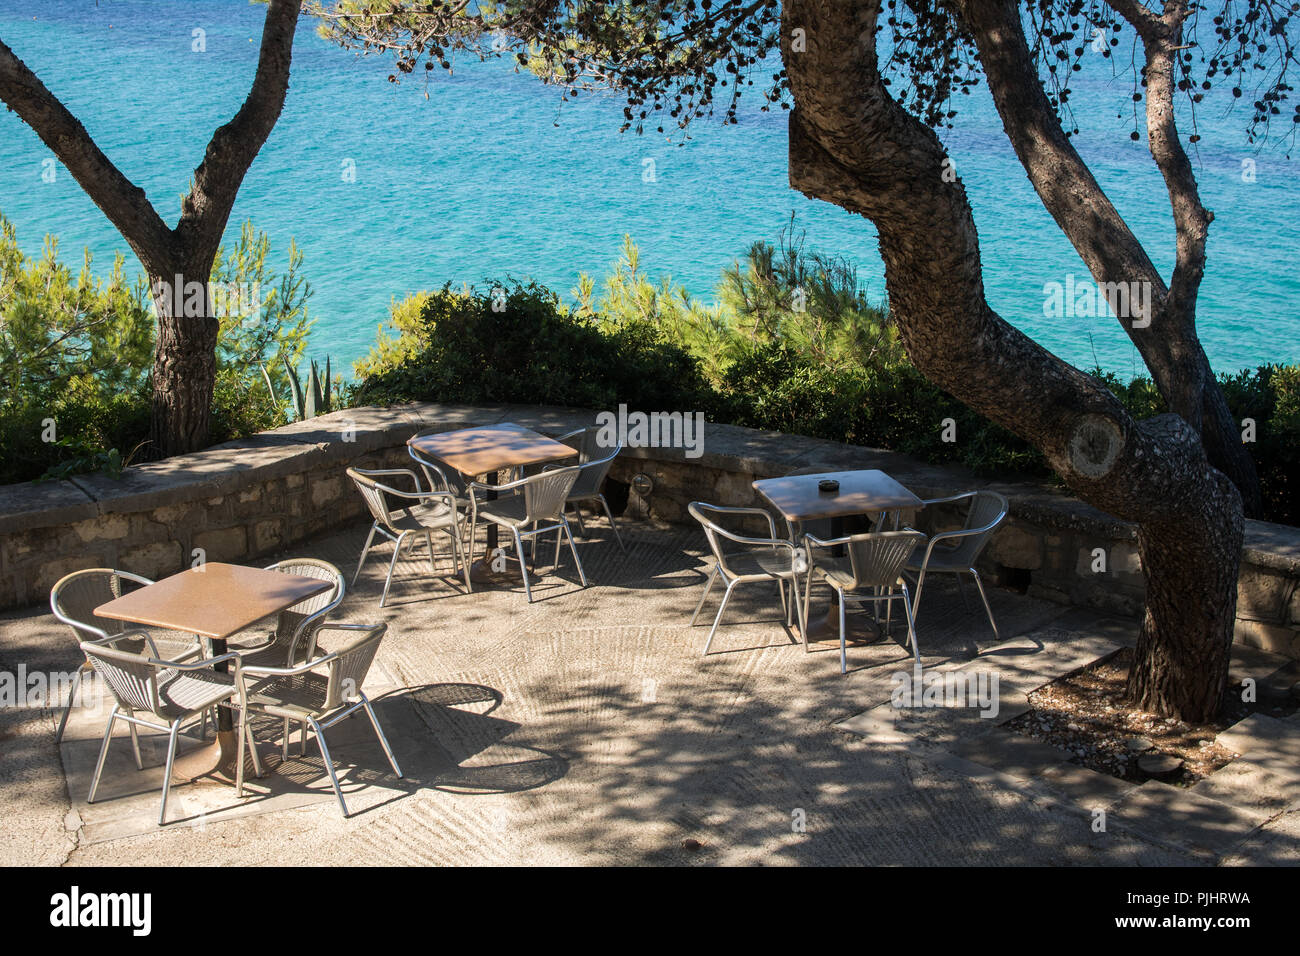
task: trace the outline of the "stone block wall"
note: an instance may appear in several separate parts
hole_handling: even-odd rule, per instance
[[[365,514],[363,501],[346,476],[347,467],[412,467],[404,442],[418,429],[447,430],[510,420],[553,435],[594,422],[594,412],[529,406],[483,407],[413,404],[389,408],[350,409],[168,461],[132,466],[117,481],[100,475],[0,487],[0,608],[40,605],[59,576],[85,567],[116,567],[157,578],[186,568],[201,555],[205,560],[252,563]],[[707,425],[702,456],[690,460],[677,448],[626,448],[610,469],[610,479],[627,492],[626,517],[690,523],[687,505],[694,499],[728,505],[763,506],[751,482],[809,467],[827,471],[874,468],[885,471],[925,500],[977,488],[993,488],[1009,497],[1011,512],[980,559],[979,570],[997,583],[1046,599],[1134,617],[1142,612],[1143,583],[1134,528],[1042,484],[989,482],[961,469],[929,466],[897,453],[732,426]],[[1248,521],[1238,604],[1237,640],[1300,659],[1300,529]],[[928,533],[960,526],[961,512],[942,504],[903,515],[906,523]],[[756,518],[743,524],[749,533],[767,534],[767,522]],[[637,475],[649,477],[653,488],[644,496],[634,489]],[[610,493],[616,508],[622,495]]]

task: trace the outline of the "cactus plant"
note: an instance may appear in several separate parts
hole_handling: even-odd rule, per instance
[[[290,396],[293,408],[293,421],[301,421],[315,417],[321,414],[328,414],[332,409],[332,398],[331,361],[327,355],[323,380],[316,360],[311,361],[307,383],[305,389],[296,370],[285,358],[284,363],[290,386]],[[269,391],[273,398],[277,399],[271,378],[264,365],[262,371]]]

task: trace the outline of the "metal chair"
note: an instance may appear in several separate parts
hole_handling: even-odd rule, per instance
[[[920,663],[913,618],[913,608],[906,583],[900,573],[914,549],[925,541],[926,535],[911,529],[897,531],[864,533],[827,540],[806,533],[810,567],[806,578],[803,623],[806,635],[806,617],[810,603],[812,581],[815,573],[820,573],[838,595],[841,674],[847,672],[845,602],[876,604],[884,600],[891,607],[894,600],[902,600],[908,623],[908,637],[916,663]],[[848,555],[843,558],[816,554],[843,545]],[[805,639],[805,652],[809,648]]]
[[[468,562],[462,559],[461,519],[452,491],[424,491],[417,475],[409,469],[366,470],[349,468],[346,473],[354,482],[363,496],[374,520],[354,574],[354,585],[377,532],[395,543],[379,606],[385,606],[393,571],[404,544],[413,536],[424,536],[429,548],[431,570],[436,570],[432,533],[436,531],[448,534],[452,540],[454,565],[458,573],[463,573],[467,590],[472,590]],[[403,491],[379,482],[376,477],[405,476],[413,483],[414,491]],[[390,507],[389,495],[406,503],[398,507]]]
[[[145,586],[153,583],[150,579],[124,571],[98,568],[72,572],[56,582],[50,593],[50,607],[55,618],[73,629],[78,641],[111,647],[137,654],[147,651],[154,657],[183,661],[202,655],[203,648],[198,637],[177,632],[159,632],[139,626],[128,627],[124,622],[96,616],[95,609],[132,589],[123,585]],[[64,708],[55,737],[56,744],[60,743],[84,674],[93,668],[84,657],[71,683],[68,702]]]
[[[458,509],[467,514],[471,507],[470,494],[463,476],[444,462],[422,454],[416,449],[408,445],[409,455],[420,467],[431,490],[452,493]],[[413,437],[417,438],[433,434],[440,434],[445,430],[437,427],[419,430]]]
[[[230,649],[239,652],[244,665],[289,666],[315,656],[317,633],[329,614],[336,610],[343,601],[346,589],[343,575],[336,566],[326,561],[309,558],[294,558],[269,565],[266,569],[292,575],[317,578],[331,582],[334,588],[308,598],[283,611],[277,616],[275,630],[261,643],[252,645],[229,642]]]
[[[319,630],[357,632],[357,636],[337,650],[293,667],[248,667],[239,669],[239,693],[248,726],[248,714],[260,713],[303,724],[303,751],[308,726],[313,732],[345,819],[349,814],[323,732],[361,709],[365,710],[395,774],[400,778],[402,773],[367,696],[361,689],[386,630],[386,625],[326,623]],[[250,730],[241,735],[237,777],[237,795],[243,797],[244,771],[243,751],[246,741],[256,757],[256,746]],[[289,734],[285,731],[282,742],[282,758],[288,760]]]
[[[777,537],[774,519],[768,511],[753,507],[725,507],[696,501],[689,504],[688,511],[702,525],[715,559],[715,564],[690,622],[693,627],[717,577],[721,575],[726,584],[726,589],[702,653],[707,655],[733,589],[741,583],[777,581],[787,626],[793,621],[798,623],[806,647],[807,640],[800,611],[797,578],[806,568],[805,552],[789,540]],[[711,515],[762,516],[767,522],[770,534],[767,538],[744,536],[727,529],[713,519]],[[739,544],[742,549],[727,553],[723,540]],[[786,581],[790,583],[791,601],[786,600]]]
[[[609,505],[602,492],[603,484],[613,461],[622,451],[622,444],[618,442],[612,450],[599,445],[596,439],[599,429],[593,427],[575,430],[560,436],[556,440],[575,447],[579,453],[579,474],[566,499],[566,505],[573,504],[581,534],[585,539],[586,533],[579,503],[598,501],[605,512],[621,550],[626,550]],[[551,470],[557,466],[547,466]]]
[[[996,529],[1006,517],[1009,509],[1008,501],[1003,495],[990,491],[972,491],[953,496],[925,501],[924,506],[929,506],[962,501],[969,499],[971,503],[962,529],[937,533],[931,536],[922,556],[918,559],[915,552],[905,568],[917,575],[916,593],[913,602],[914,617],[919,614],[919,604],[923,586],[927,573],[950,573],[956,575],[960,587],[960,575],[968,573],[973,577],[996,639],[1000,639],[996,623],[979,574],[975,567],[976,561]]]
[[[499,485],[489,485],[475,481],[468,484],[472,494],[472,515],[470,531],[470,553],[472,558],[477,521],[481,518],[511,531],[528,601],[532,603],[531,588],[523,546],[523,538],[533,538],[533,553],[535,558],[536,537],[552,531],[557,532],[554,570],[559,567],[562,538],[567,538],[583,587],[589,586],[564,511],[566,500],[579,474],[578,465],[541,472]],[[511,492],[495,499],[479,499],[476,491]]]
[[[116,700],[105,730],[87,802],[94,803],[115,722],[120,719],[129,723],[136,768],[144,769],[135,727],[139,726],[168,733],[169,739],[158,825],[164,825],[179,728],[184,721],[238,695],[237,679],[240,671],[239,655],[234,652],[203,660],[183,663],[134,653],[84,641],[80,646]],[[218,672],[214,665],[232,662],[235,674]],[[260,775],[260,765],[254,752],[255,767]]]

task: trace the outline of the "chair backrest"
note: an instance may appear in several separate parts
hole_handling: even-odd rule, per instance
[[[578,464],[583,465],[617,454],[622,448],[621,443],[612,448],[606,447],[600,444],[598,439],[602,429],[595,426],[579,429],[559,436],[556,440],[575,448],[578,452]]]
[[[580,466],[570,467],[541,472],[524,480],[518,487],[525,496],[526,517],[529,522],[558,520],[563,510],[566,501],[580,472]]]
[[[421,468],[432,490],[452,492],[457,498],[467,498],[469,494],[463,477],[453,468],[439,460],[423,454],[413,447],[408,446],[409,455]],[[439,434],[444,430],[437,428],[429,428],[418,431],[413,437],[417,438],[431,434]]]
[[[134,589],[129,585],[143,586],[153,583],[150,579],[118,570],[96,568],[74,572],[63,577],[51,588],[50,605],[55,618],[72,628],[79,641],[102,640],[126,629],[125,622],[98,617],[94,612],[96,608]]]
[[[156,713],[160,710],[157,689],[157,669],[145,656],[89,642],[83,642],[80,647],[98,674],[114,695],[119,704],[129,709]]]
[[[324,711],[332,710],[358,694],[377,653],[381,641],[386,631],[387,624],[369,625],[365,630],[359,632],[359,636],[331,654]]]
[[[974,533],[956,540],[957,544],[948,559],[961,562],[968,566],[973,566],[994,532],[1008,514],[1009,506],[1007,499],[999,493],[990,491],[978,491],[973,494],[970,507],[963,528]]]
[[[848,590],[863,590],[876,587],[891,588],[895,586],[904,567],[917,545],[927,541],[926,535],[914,530],[871,532],[850,536],[846,547],[854,580]]]
[[[310,597],[281,612],[278,617],[276,631],[276,643],[289,645],[290,649],[286,665],[292,665],[296,659],[308,653],[313,643],[310,636],[342,602],[345,594],[344,576],[334,565],[322,560],[307,558],[294,558],[268,565],[266,569],[288,574],[316,578],[328,581],[335,585],[332,589]]]
[[[380,487],[380,483],[365,470],[353,468],[348,468],[346,473],[354,482],[361,493],[374,520],[389,528],[393,526],[393,519],[384,494]]]
[[[570,498],[593,497],[599,493],[614,459],[621,453],[623,447],[620,441],[611,448],[601,446],[597,439],[600,429],[595,427],[590,427],[560,436],[559,440],[577,449],[580,471],[572,489],[569,494]]]

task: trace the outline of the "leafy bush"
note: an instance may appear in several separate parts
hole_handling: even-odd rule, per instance
[[[712,394],[694,359],[683,349],[665,341],[653,324],[637,321],[613,327],[567,311],[553,292],[536,284],[494,283],[486,293],[469,287],[453,291],[449,285],[395,306],[393,327],[401,332],[396,342],[390,337],[357,366],[362,379],[349,395],[353,404],[416,400],[471,403],[546,403],[593,408],[613,408],[620,402],[645,410],[672,409],[712,411]]]
[[[89,251],[78,275],[58,261],[57,240],[47,237],[41,257],[29,260],[19,248],[13,226],[0,215],[0,428],[0,484],[102,470],[114,473],[147,450],[151,397],[150,377],[155,321],[144,281],[127,282],[120,254],[107,278],[94,277]],[[287,270],[278,276],[266,263],[270,242],[246,223],[236,244],[218,254],[211,277],[214,289],[256,289],[256,297],[241,309],[222,308],[210,439],[215,443],[284,424],[284,408],[268,394],[259,366],[299,360],[309,325],[305,304],[311,290],[299,275],[302,256],[291,243]]]
[[[701,410],[713,420],[901,451],[930,462],[961,464],[983,475],[1053,476],[1037,449],[979,415],[925,379],[906,356],[885,305],[870,303],[847,261],[804,252],[802,239],[787,231],[777,246],[760,243],[722,275],[717,306],[702,305],[669,279],[650,281],[630,237],[601,286],[584,273],[574,294],[577,306],[568,312],[552,292],[534,284],[501,287],[495,311],[491,295],[447,287],[394,303],[391,319],[370,356],[355,366],[361,381],[350,397],[357,403],[409,400],[562,404],[602,409],[625,403],[631,408]],[[1220,377],[1233,416],[1256,421],[1255,457],[1262,482],[1266,518],[1300,524],[1300,366],[1268,367]],[[1138,420],[1167,411],[1157,388],[1147,377],[1126,381],[1096,368],[1096,375]],[[944,442],[945,419],[952,419],[957,440]]]

